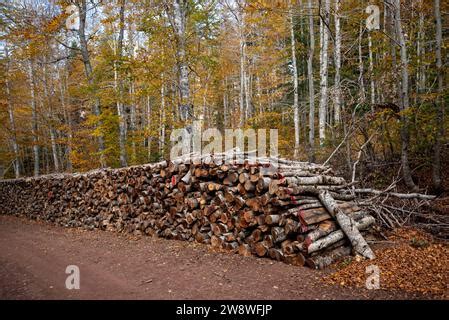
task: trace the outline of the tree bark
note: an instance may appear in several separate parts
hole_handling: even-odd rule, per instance
[[[341,0],[335,0],[335,11],[334,15],[335,23],[335,50],[334,48],[335,56],[334,55],[335,63],[335,95],[334,116],[334,120],[336,124],[340,124],[341,114],[342,101],[341,84],[341,77],[340,73],[341,67],[341,35],[340,16],[340,12]]]
[[[307,251],[310,254],[319,251],[332,245],[345,238],[345,233],[341,230],[337,230],[324,237],[317,240],[313,242],[308,246]],[[370,216],[366,216],[359,221],[354,223],[356,227],[359,231],[366,229],[375,223],[374,217]]]
[[[359,30],[358,49],[359,76],[358,81],[360,90],[359,99],[359,103],[364,103],[366,100],[366,91],[364,81],[364,67],[362,51],[362,44],[363,28],[361,23]]]
[[[166,115],[165,106],[165,91],[164,74],[162,74],[161,77],[161,93],[160,91],[161,98],[160,119],[161,126],[160,127],[159,148],[160,157],[164,155],[165,147],[165,132],[166,126],[165,121],[166,123],[166,118],[165,113]]]
[[[84,64],[86,77],[90,86],[94,87],[93,70],[89,53],[87,40],[86,35],[86,27],[87,9],[87,5],[86,0],[81,0],[78,2],[76,2],[79,12],[79,24],[78,35],[80,42],[80,48],[83,64]],[[104,152],[105,148],[103,135],[98,136],[98,149],[100,153],[100,161],[101,167],[106,167],[106,162],[104,156]],[[99,118],[101,114],[100,102],[99,98],[95,98],[93,106],[93,114]],[[99,123],[101,126],[101,121]]]
[[[309,27],[309,40],[310,42],[309,47],[307,64],[308,80],[309,102],[309,162],[315,162],[315,114],[314,95],[315,97],[313,70],[313,60],[315,47],[314,24],[312,6],[312,0],[308,0]]]
[[[180,94],[180,100],[179,113],[182,121],[187,121],[193,117],[193,110],[190,101],[190,90],[188,72],[188,64],[186,58],[186,25],[188,0],[173,0],[173,8],[174,26],[177,42],[176,52],[178,61],[179,84]]]
[[[374,69],[373,53],[372,48],[372,38],[370,33],[368,33],[368,39],[369,59],[369,63],[370,83],[370,94],[371,110],[374,111],[374,106],[376,102],[375,95],[375,90]]]
[[[291,47],[291,52],[293,73],[293,77],[294,101],[293,105],[294,113],[294,122],[295,138],[294,157],[297,158],[299,154],[300,137],[299,118],[299,107],[298,84],[298,75],[296,53],[296,43],[294,29],[294,25],[293,6],[290,2],[290,25]]]
[[[9,47],[5,46],[6,65],[5,84],[6,96],[8,111],[10,125],[11,135],[11,142],[13,149],[14,155],[13,166],[16,179],[20,177],[20,164],[19,147],[17,141],[17,136],[15,120],[14,115],[13,105],[11,99],[10,84],[9,80],[10,60],[8,48]]]
[[[34,64],[31,58],[29,64],[29,68],[30,90],[31,97],[32,121],[32,127],[33,145],[34,167],[34,176],[38,176],[40,172],[40,150],[38,138],[37,110],[36,97],[36,89],[34,69]]]
[[[324,191],[319,194],[319,198],[320,200],[332,216],[334,216],[341,228],[344,233],[349,239],[354,249],[360,254],[365,257],[370,259],[374,259],[375,257],[374,253],[369,246],[359,231],[354,220],[349,217],[339,208],[337,204],[328,191]]]
[[[59,85],[60,97],[61,104],[63,111],[66,124],[68,129],[67,136],[66,157],[67,165],[66,163],[66,168],[68,172],[72,172],[72,163],[71,159],[72,149],[73,131],[72,126],[73,125],[72,120],[71,113],[67,105],[65,91],[66,91],[65,86],[67,82],[67,77],[64,69],[62,73],[58,70]]]
[[[320,24],[320,40],[321,38],[320,47],[320,94],[319,117],[319,133],[320,145],[323,146],[325,142],[326,136],[326,121],[327,115],[328,93],[328,58],[329,36],[329,24],[330,4],[330,0],[324,0],[324,7],[322,7],[321,17]]]
[[[127,166],[126,134],[127,129],[126,126],[126,119],[125,108],[123,102],[123,97],[124,93],[123,86],[123,82],[119,68],[122,62],[123,52],[124,29],[125,27],[125,8],[126,0],[120,0],[119,19],[119,34],[117,43],[116,58],[114,62],[114,74],[117,97],[117,101],[116,104],[117,108],[117,112],[119,119],[119,146],[120,152],[119,159],[121,168]]]
[[[408,188],[414,191],[418,189],[413,180],[411,173],[409,161],[409,143],[410,139],[409,128],[409,117],[407,113],[409,106],[409,80],[408,63],[407,50],[401,20],[401,0],[394,0],[394,8],[396,33],[400,48],[401,68],[401,83],[399,97],[400,107],[402,112],[401,117],[402,122],[401,129],[401,158],[403,175],[404,181]]]
[[[433,186],[435,190],[440,191],[442,186],[441,171],[441,152],[442,142],[444,135],[444,111],[443,84],[442,55],[441,51],[442,43],[442,28],[440,4],[440,0],[434,0],[434,12],[436,24],[436,51],[435,49],[436,57],[437,79],[438,85],[437,112],[437,116],[436,120],[438,128],[438,132],[436,136],[432,166],[432,174]]]

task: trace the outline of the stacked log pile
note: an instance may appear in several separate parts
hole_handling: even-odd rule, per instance
[[[375,222],[373,217],[360,209],[346,191],[348,186],[343,178],[334,176],[330,167],[315,164],[267,158],[259,158],[248,161],[224,161],[224,155],[210,155],[188,161],[178,160],[118,169],[102,169],[83,174],[65,175],[52,175],[33,178],[0,181],[0,212],[4,214],[24,215],[32,219],[43,220],[69,227],[83,227],[161,237],[209,244],[213,247],[249,256],[267,257],[295,265],[308,265],[314,268],[323,268],[337,259],[351,254],[354,250],[370,259],[374,256],[361,235]]]

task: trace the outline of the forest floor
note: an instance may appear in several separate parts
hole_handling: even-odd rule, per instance
[[[352,265],[355,273],[366,262],[346,264],[337,271],[333,268],[323,271],[317,271],[304,267],[297,267],[266,259],[215,252],[205,245],[147,237],[136,237],[95,230],[69,229],[16,217],[0,215],[0,299],[390,299],[417,299],[448,298],[440,291],[423,291],[381,284],[380,290],[369,290],[352,279],[360,279],[360,274],[349,277],[346,269]],[[77,265],[80,270],[80,290],[67,290],[65,284],[67,275],[65,271],[68,265]],[[446,272],[448,265],[443,265],[441,272]],[[385,249],[379,247],[375,253]]]

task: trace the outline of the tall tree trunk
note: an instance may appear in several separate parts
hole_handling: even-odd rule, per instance
[[[121,65],[123,56],[123,44],[125,24],[125,10],[126,0],[120,0],[119,19],[119,34],[117,44],[116,54],[116,58],[114,62],[114,77],[117,96],[117,100],[116,104],[119,121],[119,144],[120,154],[119,158],[121,167],[125,167],[128,165],[127,158],[126,142],[127,126],[126,117],[124,104],[123,100],[124,92],[124,86],[121,74],[119,70],[119,65]]]
[[[87,5],[86,0],[80,0],[80,2],[75,2],[78,7],[79,13],[79,24],[78,35],[80,42],[80,49],[83,63],[85,68],[85,72],[88,83],[91,87],[94,87],[93,70],[88,49],[86,32]],[[106,164],[104,152],[105,148],[104,142],[104,138],[101,134],[98,138],[98,149],[100,153],[100,163],[103,168]],[[95,116],[100,117],[101,113],[100,102],[99,98],[95,98],[93,108],[93,112]],[[99,124],[101,127],[101,120]]]
[[[334,120],[336,124],[340,124],[341,114],[342,101],[341,84],[341,77],[340,73],[341,67],[341,35],[340,16],[340,12],[341,0],[335,0],[335,15],[334,13],[335,21],[335,50],[334,48],[335,53],[334,57],[335,63],[335,97],[334,116]]]
[[[425,36],[424,25],[424,15],[423,0],[420,1],[419,18],[418,26],[417,51],[417,59],[418,57],[417,65],[418,63],[417,70],[416,80],[417,84],[417,93],[423,93],[425,89],[425,81],[426,77],[425,70],[425,66],[423,62],[425,52],[424,47]]]
[[[50,138],[54,168],[55,172],[60,172],[60,164],[58,154],[58,149],[56,141],[56,131],[54,127],[55,118],[54,117],[54,111],[52,107],[51,101],[48,90],[48,86],[47,67],[46,68],[47,63],[46,58],[44,58],[43,73],[43,80],[44,98],[41,100],[44,101],[45,99],[46,109],[47,115],[49,123],[49,130]]]
[[[359,97],[359,103],[365,103],[366,99],[366,91],[364,81],[364,66],[362,50],[362,38],[364,30],[362,24],[361,24],[359,29],[358,50],[359,76],[358,81],[360,90]]]
[[[444,115],[443,86],[442,53],[441,54],[442,40],[442,28],[440,4],[440,0],[434,0],[434,11],[436,26],[436,61],[438,89],[437,107],[438,105],[437,113],[437,117],[436,121],[438,125],[438,131],[436,138],[434,149],[432,172],[433,188],[439,191],[442,187],[441,170],[441,152],[442,140],[444,136]]]
[[[165,97],[165,91],[164,76],[162,73],[161,78],[162,78],[161,87],[161,93],[160,91],[161,96],[161,100],[160,119],[161,126],[160,128],[159,147],[159,151],[161,156],[165,155],[164,154],[165,148],[165,134],[166,124]]]
[[[227,128],[228,124],[229,110],[229,103],[228,90],[227,77],[225,77],[224,80],[223,84],[224,88],[223,93],[223,107],[224,111],[223,118],[223,124],[224,128]]]
[[[307,63],[308,77],[309,105],[309,161],[314,162],[315,160],[315,112],[314,95],[315,97],[313,70],[313,60],[315,47],[314,24],[313,14],[312,7],[312,0],[308,0],[309,27],[309,42],[310,40]]]
[[[32,127],[33,145],[34,167],[34,176],[38,176],[40,172],[40,151],[38,137],[37,109],[36,96],[36,88],[33,62],[30,58],[29,65],[29,70],[30,88],[32,115]]]
[[[68,138],[66,150],[67,156],[67,163],[66,167],[68,172],[72,172],[72,163],[71,159],[73,134],[71,113],[67,106],[66,99],[65,90],[66,92],[65,85],[67,83],[66,74],[64,71],[63,75],[58,71],[60,98],[66,124],[67,124],[68,130],[67,134]]]
[[[373,112],[374,110],[374,106],[376,102],[375,93],[375,89],[374,70],[373,51],[372,50],[372,38],[370,33],[368,33],[368,40],[369,58],[369,62],[370,82],[370,96],[371,108]]]
[[[192,119],[194,116],[193,111],[193,107],[190,102],[190,92],[188,72],[188,64],[186,58],[186,25],[188,0],[173,0],[174,18],[174,24],[177,41],[177,48],[176,46],[178,63],[179,83],[181,103],[180,102],[179,111],[182,122]]]
[[[251,100],[252,94],[251,90],[252,88],[252,78],[250,73],[250,69],[249,67],[244,70],[245,88],[245,119],[249,119],[252,115],[252,98]],[[246,60],[246,52],[244,52],[245,62]],[[244,50],[246,47],[245,45]]]
[[[137,159],[136,146],[135,139],[135,135],[137,128],[137,109],[136,102],[134,98],[135,96],[135,92],[134,83],[131,79],[129,86],[130,108],[130,124],[131,140],[132,162],[135,163]]]
[[[51,143],[52,153],[54,168],[55,172],[59,172],[60,170],[58,155],[56,139],[56,133],[55,129],[51,126],[49,130]]]
[[[20,164],[19,147],[17,141],[17,136],[15,120],[14,115],[13,105],[11,99],[10,84],[9,80],[10,60],[9,54],[7,45],[6,47],[5,45],[6,67],[5,81],[6,97],[8,110],[10,126],[11,134],[11,142],[13,149],[14,155],[13,166],[16,179],[20,177]]]
[[[319,133],[320,145],[323,146],[326,138],[326,120],[327,114],[328,92],[328,57],[329,35],[329,29],[328,31],[329,24],[330,4],[330,0],[324,0],[324,7],[322,7],[321,17],[320,24],[320,37],[321,41],[320,46],[320,94],[319,117]]]
[[[296,54],[296,43],[294,29],[293,5],[290,2],[290,25],[291,47],[291,51],[293,74],[294,100],[293,106],[294,112],[294,120],[295,138],[295,142],[294,157],[297,158],[299,154],[300,135],[299,120],[299,107],[298,84],[298,74]]]
[[[409,117],[407,113],[409,106],[409,81],[408,62],[407,51],[404,34],[402,29],[401,16],[401,0],[394,0],[396,34],[400,48],[401,68],[401,83],[399,100],[402,113],[401,118],[402,122],[401,129],[401,141],[402,145],[401,150],[401,159],[404,182],[406,183],[407,187],[414,191],[418,189],[412,178],[408,157],[409,141],[410,140],[409,133]]]
[[[245,53],[246,41],[244,38],[244,34],[243,17],[242,20],[240,28],[240,89],[239,93],[240,113],[240,127],[242,127],[244,123],[245,119],[245,112],[246,114],[245,105],[246,81],[245,63],[246,57]]]
[[[150,97],[151,96],[147,95],[146,100],[146,104],[147,124],[147,128],[148,132],[152,133],[152,108],[151,104]],[[151,143],[153,138],[150,133],[147,138],[147,153],[148,161],[151,161],[152,150],[151,149]]]

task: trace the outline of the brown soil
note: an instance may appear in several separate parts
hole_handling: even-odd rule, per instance
[[[213,252],[205,245],[146,237],[139,238],[100,231],[88,231],[77,229],[69,229],[15,217],[0,215],[0,299],[385,299],[430,298],[430,296],[407,292],[403,290],[368,290],[364,288],[346,287],[323,283],[322,278],[328,271],[316,271],[303,267],[296,267],[265,259]],[[81,290],[68,290],[65,286],[66,277],[65,270],[68,265],[76,265],[80,268]]]

